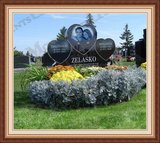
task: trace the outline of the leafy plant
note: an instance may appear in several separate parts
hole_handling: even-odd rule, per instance
[[[78,66],[74,69],[77,69],[75,70],[84,76],[82,77],[89,77],[98,73],[99,71],[104,70],[104,68],[98,67],[93,67],[95,66],[91,67],[86,67]]]
[[[81,69],[84,67],[80,65],[77,66],[74,66],[75,70],[79,73],[80,73]]]
[[[42,80],[47,79],[47,72],[48,74],[47,68],[41,66],[37,66],[31,65],[25,72],[25,73],[21,81],[21,85],[22,89],[26,88],[26,87],[29,83],[34,81],[38,81]]]

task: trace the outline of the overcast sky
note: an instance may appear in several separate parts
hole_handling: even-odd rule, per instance
[[[14,17],[14,46],[18,50],[22,51],[26,54],[26,51],[30,51],[33,55],[38,56],[43,55],[43,54],[46,50],[47,44],[52,40],[56,39],[57,34],[58,34],[60,29],[64,26],[68,28],[73,24],[85,24],[85,22],[87,14],[15,14]],[[144,12],[144,14],[140,13],[140,14],[136,13],[132,14],[121,14],[119,13],[115,14],[109,13],[111,14],[106,14],[100,13],[102,14],[93,14],[93,18],[96,26],[97,34],[97,38],[112,38],[115,42],[116,46],[120,46],[120,42],[122,42],[123,41],[119,38],[122,33],[123,33],[125,25],[128,24],[130,30],[134,37],[133,42],[133,43],[138,40],[142,38],[143,38],[143,29],[147,28],[147,16]]]

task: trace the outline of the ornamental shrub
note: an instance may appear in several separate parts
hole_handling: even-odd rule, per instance
[[[30,83],[29,89],[29,93],[31,98],[32,103],[48,106],[55,109],[56,108],[60,109],[61,108],[76,108],[89,106],[102,105],[108,105],[112,103],[127,101],[131,99],[136,93],[140,91],[141,88],[145,85],[146,81],[146,71],[140,68],[136,68],[131,67],[133,68],[127,68],[129,69],[123,71],[115,70],[104,70],[99,72],[95,75],[89,78],[81,80],[82,79],[74,80],[73,78],[72,82],[68,83],[67,81],[53,81],[51,80],[37,81]]]

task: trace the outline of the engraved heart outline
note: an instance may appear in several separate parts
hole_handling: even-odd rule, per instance
[[[100,57],[101,58],[105,61],[107,61],[112,54],[114,53],[115,49],[115,44],[114,40],[113,40],[110,38],[105,39],[101,38],[99,39],[98,38],[96,42],[96,46],[95,50],[96,52]],[[111,40],[112,41],[114,46],[113,51],[113,53],[106,59],[100,55],[98,51],[97,50],[97,41],[100,41],[98,40],[103,40],[106,41],[107,40]]]
[[[94,26],[92,25],[86,24],[82,26],[83,25],[78,24],[74,24],[70,26],[66,32],[66,36],[67,40],[71,46],[72,48],[73,49],[77,52],[84,56],[85,55],[94,48],[94,47],[96,43],[97,36],[97,32]],[[73,40],[71,37],[72,37],[73,31],[74,30],[78,27],[80,27],[84,30],[89,29],[92,31],[92,37],[93,37],[92,41],[89,41],[92,42],[93,41],[94,42],[88,50],[84,53],[83,53],[74,47],[76,42],[76,44],[79,43],[80,46],[80,43]],[[81,43],[84,45],[85,45],[83,42]],[[74,43],[75,44],[72,43],[73,41]]]
[[[70,57],[72,50],[71,46],[70,48],[70,51],[67,57],[61,62],[56,61],[50,54],[48,50],[49,50],[48,47],[49,49],[49,44],[53,43],[53,44],[59,41],[55,40],[51,40],[53,41],[50,41],[47,47],[47,52],[50,58],[57,63],[60,64],[64,63],[66,61],[68,61],[66,60]],[[69,41],[64,40],[63,43],[64,41],[67,42]],[[67,44],[71,45],[69,43]]]

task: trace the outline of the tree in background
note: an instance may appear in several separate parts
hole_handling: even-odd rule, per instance
[[[94,20],[92,14],[89,13],[86,18],[87,18],[86,23],[87,24],[89,24],[95,26],[94,24]]]
[[[124,32],[121,34],[120,38],[125,41],[123,43],[119,43],[121,44],[123,49],[125,49],[125,52],[127,49],[127,56],[130,56],[130,47],[133,46],[132,39],[133,41],[133,36],[131,32],[128,28],[128,24],[126,24],[124,28]]]
[[[30,56],[29,50],[28,52],[27,50],[26,56]]]
[[[14,47],[14,56],[23,56],[24,55],[22,51],[20,51],[16,50],[16,47]]]
[[[60,28],[60,33],[58,33],[57,37],[57,41],[62,41],[66,39],[65,34],[67,30],[64,26],[61,30]]]

